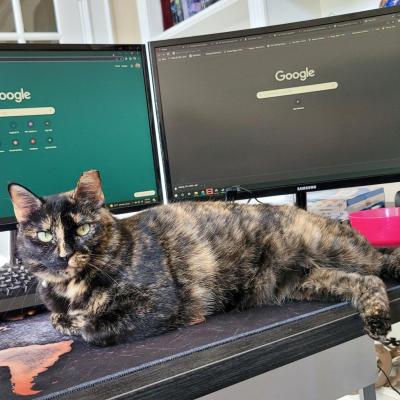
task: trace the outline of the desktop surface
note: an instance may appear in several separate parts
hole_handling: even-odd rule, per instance
[[[90,346],[78,338],[63,336],[54,330],[49,323],[47,312],[21,321],[0,324],[0,364],[5,368],[0,368],[0,398],[21,399],[27,397],[13,393],[11,383],[12,378],[5,359],[21,361],[26,357],[31,358],[36,350],[45,357],[41,359],[48,367],[34,377],[31,384],[25,380],[17,382],[19,390],[36,391],[35,396],[44,399],[58,398],[75,399],[104,399],[129,393],[126,398],[135,399],[192,399],[252,377],[363,335],[362,325],[358,315],[348,303],[297,302],[251,309],[241,312],[234,311],[210,317],[206,323],[177,330],[163,335],[104,348]],[[393,322],[400,320],[400,286],[397,282],[388,283]],[[30,368],[38,367],[33,361]]]
[[[160,202],[160,193],[148,90],[145,53],[142,46],[44,46],[29,46],[14,48],[3,46],[0,50],[0,225],[14,221],[12,205],[7,192],[7,184],[11,182],[20,183],[41,196],[67,191],[74,187],[82,172],[92,169],[100,170],[103,181],[103,186],[108,208],[117,212]]]

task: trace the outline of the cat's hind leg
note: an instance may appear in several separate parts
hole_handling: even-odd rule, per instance
[[[386,275],[395,278],[395,279],[400,281],[400,248],[396,248],[398,249],[390,250],[392,249],[387,249],[382,256],[383,260],[383,264],[382,268],[381,273],[384,277]]]
[[[389,302],[384,283],[379,277],[372,275],[362,275],[358,273],[349,273],[335,269],[323,268],[314,268],[302,282],[294,294],[294,298],[301,300],[320,300],[332,298],[349,301],[358,310],[363,321],[365,329],[370,337],[381,340],[391,330]]]

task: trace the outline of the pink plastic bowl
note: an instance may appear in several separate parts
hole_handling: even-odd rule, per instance
[[[349,214],[349,218],[351,225],[370,241],[373,246],[380,247],[391,247],[400,246],[400,207],[396,208],[383,208],[359,211]]]

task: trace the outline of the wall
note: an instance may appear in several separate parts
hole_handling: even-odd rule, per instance
[[[141,38],[139,26],[139,22],[137,8],[137,0],[110,0],[111,9],[113,22],[114,36],[116,43],[124,44],[141,43]]]
[[[0,235],[0,266],[7,262],[9,258],[9,233],[7,232],[1,232]]]
[[[382,187],[383,186],[385,191],[385,200],[390,203],[394,202],[394,198],[397,191],[400,191],[400,182],[395,182],[397,183],[394,183],[382,185],[377,185],[378,187],[380,186]]]
[[[342,14],[362,11],[370,9],[379,8],[380,0],[355,0],[351,1],[345,0],[320,0],[321,8],[321,16],[329,16]]]

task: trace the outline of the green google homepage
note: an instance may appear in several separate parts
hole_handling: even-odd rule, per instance
[[[141,51],[34,51],[1,51],[0,56],[0,222],[13,218],[13,211],[6,185],[11,182],[21,183],[39,195],[44,196],[72,189],[83,171],[91,169],[100,170],[107,206],[115,210],[159,202],[159,197],[144,75],[144,65]]]

